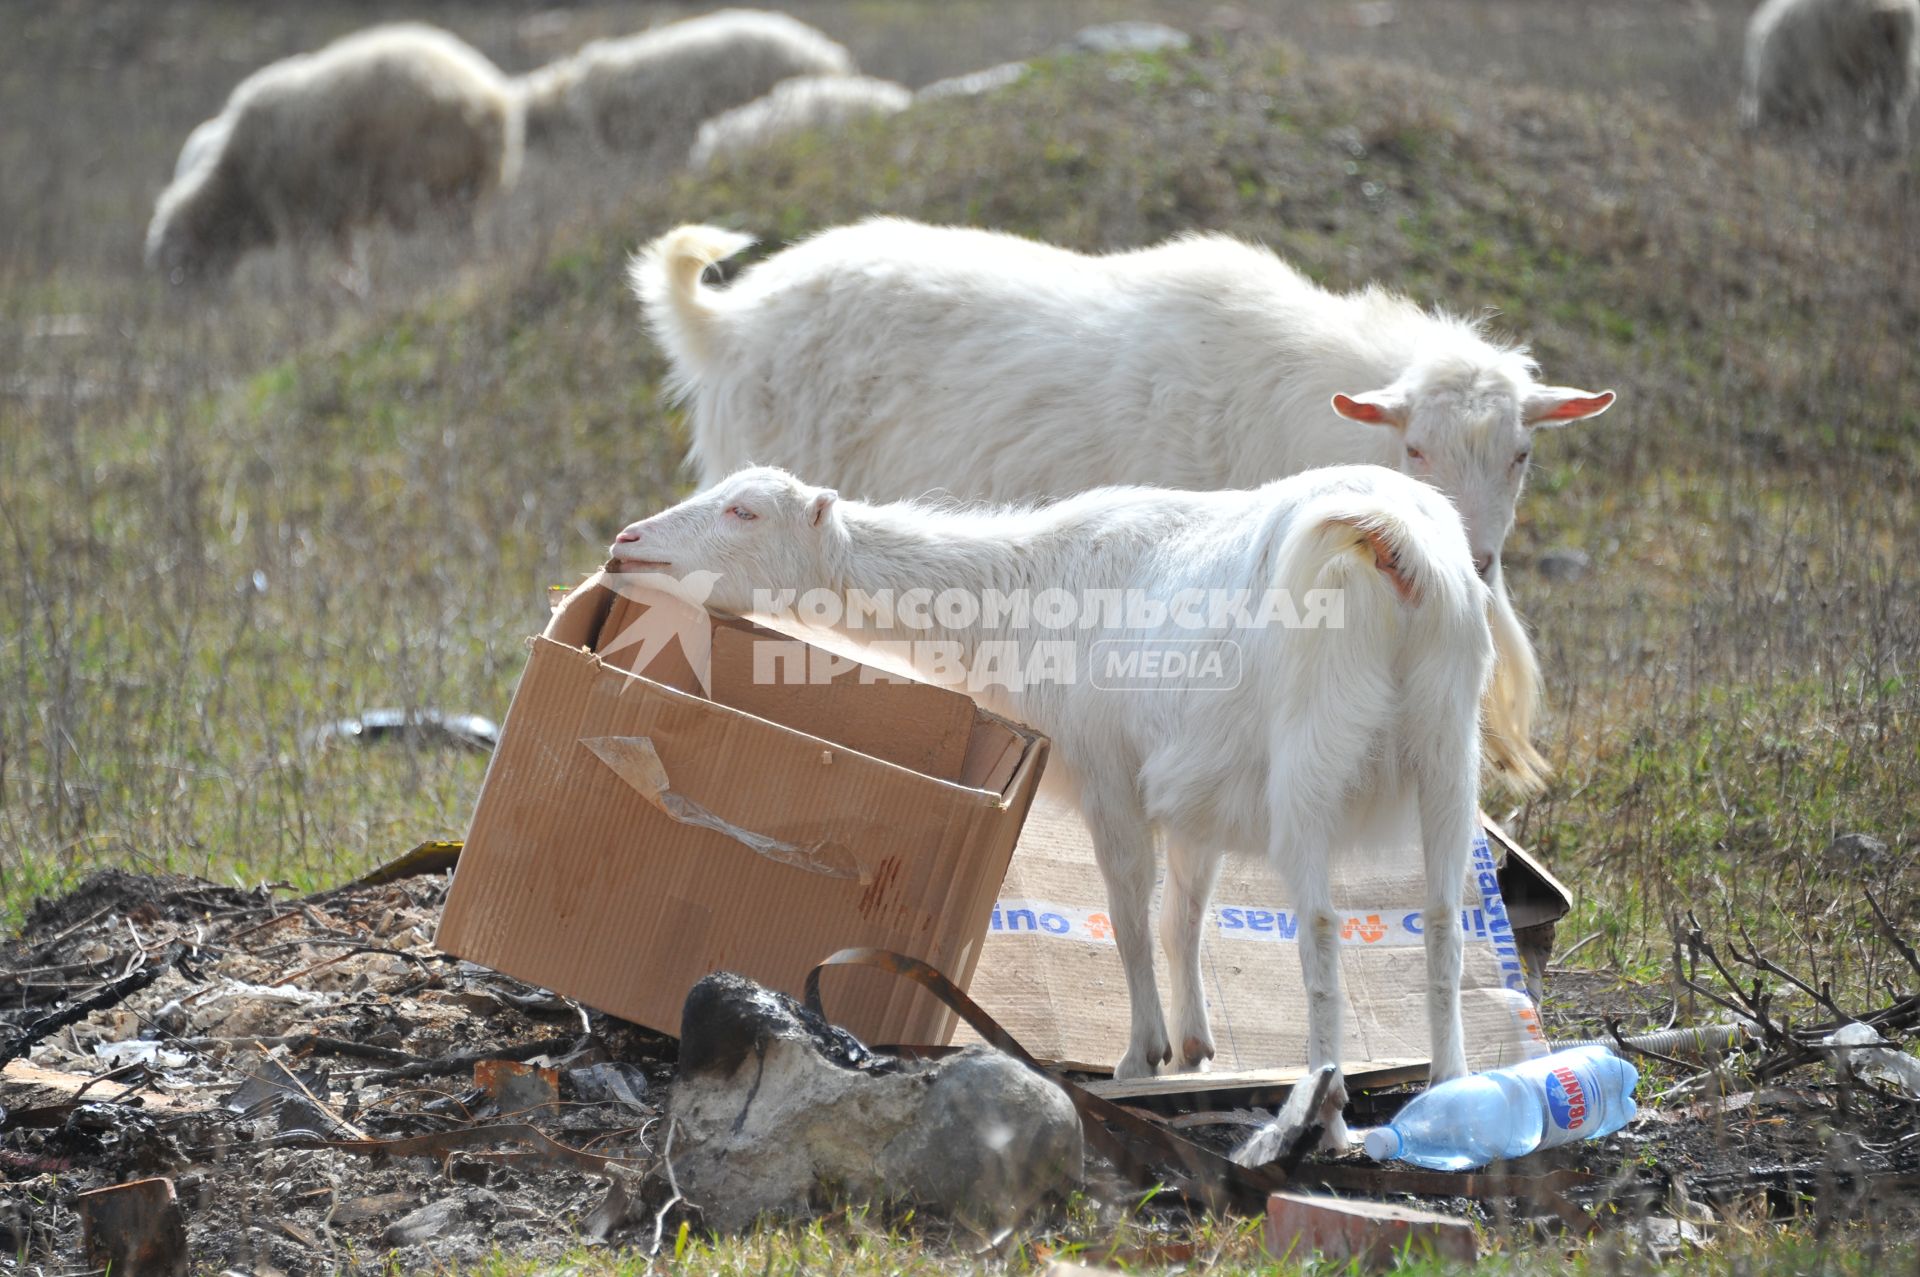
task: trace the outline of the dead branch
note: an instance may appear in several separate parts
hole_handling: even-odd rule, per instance
[[[172,945],[160,960],[104,985],[91,994],[29,1023],[21,1032],[0,1047],[0,1066],[24,1055],[38,1042],[63,1028],[78,1022],[94,1012],[115,1006],[129,996],[151,985],[185,956],[186,950],[183,945]]]
[[[1863,893],[1877,922],[1890,941],[1916,975],[1920,975],[1920,953],[1916,953],[1914,947],[1900,936],[1871,890],[1863,887]]]
[[[382,1083],[470,1072],[475,1065],[490,1060],[504,1060],[520,1062],[542,1054],[566,1054],[574,1048],[575,1040],[571,1038],[547,1038],[535,1042],[509,1047],[500,1047],[424,1060],[371,1074],[368,1080]]]

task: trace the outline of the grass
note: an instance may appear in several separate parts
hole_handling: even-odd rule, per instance
[[[1915,791],[1920,789],[1920,605],[1909,548],[1920,542],[1920,166],[1833,168],[1790,150],[1749,147],[1712,111],[1671,109],[1679,90],[1595,97],[1441,77],[1407,65],[1332,61],[1252,33],[1177,55],[1046,59],[1027,81],[982,100],[938,103],[837,138],[809,138],[708,178],[605,179],[574,204],[567,174],[539,176],[462,262],[428,237],[376,246],[377,302],[353,304],[281,258],[258,260],[226,295],[171,297],[133,271],[125,229],[143,214],[125,177],[48,171],[37,186],[76,222],[22,213],[0,262],[0,917],[106,863],[317,888],[430,837],[460,835],[485,762],[433,749],[317,747],[314,730],[358,709],[392,704],[504,715],[546,588],[592,566],[612,529],[683,491],[684,428],[620,277],[626,254],[673,223],[712,219],[778,242],[876,211],[995,226],[1087,249],[1126,248],[1199,227],[1262,239],[1332,286],[1384,279],[1527,335],[1553,380],[1616,387],[1622,403],[1603,420],[1543,442],[1507,557],[1517,603],[1536,631],[1552,707],[1543,736],[1558,779],[1510,823],[1575,889],[1579,964],[1657,981],[1687,909],[1712,929],[1745,928],[1784,961],[1859,994],[1895,972],[1859,891],[1871,887],[1909,934],[1920,914]],[[687,1271],[951,1267],[952,1256],[851,1228],[692,1243],[675,1265]],[[1716,1247],[1706,1271],[1860,1271],[1889,1259],[1866,1240],[1829,1251],[1757,1230]],[[1635,1258],[1514,1246],[1492,1268],[1653,1272]],[[891,5],[832,9],[883,52],[908,29]],[[1557,546],[1591,555],[1583,579],[1552,582],[1531,566]],[[1230,1237],[1220,1260],[1229,1272],[1255,1266],[1247,1237]],[[1883,841],[1885,853],[1826,851],[1850,830]],[[635,1258],[580,1254],[582,1271],[638,1266]],[[1029,51],[975,42],[979,62]],[[202,106],[160,96],[188,124]]]
[[[1911,1269],[1915,1257],[1910,1247],[1860,1229],[1817,1240],[1774,1228],[1713,1229],[1719,1236],[1710,1247],[1679,1250],[1615,1236],[1593,1246],[1514,1244],[1483,1235],[1481,1259],[1470,1267],[1411,1249],[1392,1270],[1407,1277],[1433,1277],[1470,1272],[1495,1277],[1656,1277],[1683,1273],[1701,1277],[1840,1277]],[[856,1215],[840,1214],[802,1226],[760,1230],[743,1237],[704,1239],[685,1230],[665,1236],[658,1260],[634,1253],[583,1250],[538,1266],[500,1254],[467,1270],[482,1277],[506,1277],[558,1268],[587,1277],[642,1273],[709,1274],[821,1273],[847,1276],[952,1272],[950,1239],[931,1246],[914,1228],[880,1226]],[[1208,1225],[1173,1248],[1125,1233],[1103,1234],[1100,1243],[1061,1241],[1030,1242],[1007,1251],[980,1246],[971,1268],[1040,1275],[1054,1262],[1085,1265],[1095,1271],[1158,1272],[1197,1268],[1225,1277],[1260,1274],[1314,1277],[1355,1277],[1368,1270],[1354,1261],[1279,1262],[1264,1252],[1257,1222]]]
[[[1896,849],[1871,868],[1907,921],[1916,898],[1898,852],[1915,838],[1907,800],[1916,772],[1913,589],[1902,548],[1914,541],[1914,216],[1903,172],[1861,171],[1835,200],[1832,173],[1645,110],[1458,85],[1407,70],[1391,99],[1282,45],[1252,43],[1223,54],[1046,60],[1028,82],[982,101],[942,103],[841,138],[814,138],[713,177],[637,191],[617,213],[549,232],[550,247],[479,263],[416,302],[336,317],[289,358],[263,358],[213,310],[121,282],[131,340],[93,342],[71,361],[118,360],[122,379],[103,408],[54,396],[30,401],[4,444],[0,491],[20,585],[8,594],[6,801],[0,891],[7,908],[97,862],[319,884],[424,837],[458,834],[482,764],[433,752],[314,750],[306,738],[327,719],[382,703],[503,713],[543,588],[589,567],[609,529],[681,490],[682,426],[619,275],[627,251],[679,219],[714,218],[778,241],[874,211],[996,225],[1087,248],[1126,247],[1201,225],[1260,238],[1338,287],[1378,277],[1496,318],[1534,341],[1552,378],[1616,385],[1623,404],[1599,423],[1549,439],[1508,554],[1515,592],[1538,633],[1555,713],[1546,727],[1560,782],[1517,814],[1520,831],[1583,890],[1574,928],[1605,931],[1593,959],[1631,966],[1666,951],[1671,917],[1689,907],[1738,919],[1862,981],[1877,971],[1860,901],[1837,897],[1819,854],[1837,832],[1861,829]],[[1593,555],[1588,579],[1556,586],[1527,571],[1539,552],[1562,544]]]

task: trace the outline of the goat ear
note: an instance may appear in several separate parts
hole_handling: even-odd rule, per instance
[[[807,514],[809,526],[817,528],[821,526],[830,511],[839,498],[835,490],[819,490],[810,500],[807,507]]]
[[[1611,389],[1597,393],[1569,387],[1536,387],[1529,393],[1522,406],[1523,418],[1527,425],[1552,428],[1599,415],[1614,403],[1616,396]]]
[[[1385,391],[1377,391],[1354,396],[1335,394],[1331,401],[1333,409],[1339,416],[1355,422],[1401,428],[1407,424],[1407,408],[1404,398],[1396,393]]]

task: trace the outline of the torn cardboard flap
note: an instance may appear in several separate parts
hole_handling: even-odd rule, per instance
[[[581,742],[617,775],[662,812],[679,822],[720,832],[750,850],[773,861],[804,870],[862,882],[871,881],[871,876],[854,862],[848,849],[826,838],[802,846],[759,834],[723,819],[706,808],[671,790],[669,778],[651,739],[644,737],[591,737]]]

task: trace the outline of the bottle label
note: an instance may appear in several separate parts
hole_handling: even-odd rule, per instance
[[[1562,1064],[1553,1068],[1545,1080],[1545,1093],[1550,1116],[1557,1128],[1570,1134],[1580,1132],[1589,1120],[1590,1097],[1586,1082],[1575,1068]]]

